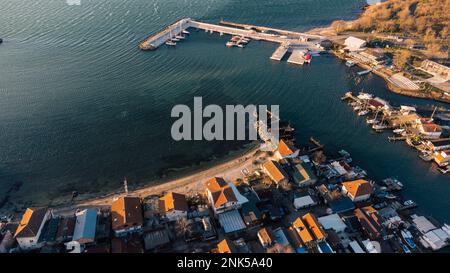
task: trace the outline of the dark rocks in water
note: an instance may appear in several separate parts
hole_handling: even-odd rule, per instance
[[[78,191],[73,191],[72,194],[72,198],[74,198],[78,196]]]
[[[1,37],[0,39],[0,43],[1,45],[3,41]]]

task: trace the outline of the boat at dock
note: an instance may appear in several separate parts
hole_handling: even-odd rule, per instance
[[[365,75],[371,72],[371,70],[365,70],[363,71],[357,72],[358,75],[361,76]]]
[[[382,180],[382,183],[386,186],[388,191],[398,191],[402,190],[404,186],[400,181],[395,178],[394,178],[390,177],[392,178],[387,178]]]
[[[228,47],[232,47],[238,45],[234,42],[230,41],[226,43],[227,48]]]
[[[358,112],[358,116],[365,116],[366,115],[371,111],[367,110],[363,110]]]
[[[405,129],[397,129],[393,130],[393,133],[396,134],[401,135],[404,131],[405,133]]]
[[[172,40],[169,40],[165,42],[166,45],[171,46],[176,46],[177,43]]]
[[[373,124],[372,129],[377,130],[375,131],[380,131],[388,128],[388,127],[387,125],[379,124]]]
[[[355,64],[355,62],[348,60],[350,61],[346,61],[345,65],[348,67],[353,67]]]
[[[412,234],[408,230],[404,229],[405,230],[401,230],[401,235],[404,240],[411,249],[416,249],[416,244],[414,243]]]
[[[187,35],[191,34],[190,33],[190,32],[186,30],[182,30],[182,32],[180,33]]]

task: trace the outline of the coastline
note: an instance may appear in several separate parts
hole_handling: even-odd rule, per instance
[[[129,195],[137,196],[144,199],[146,196],[157,195],[170,191],[175,191],[179,193],[187,194],[202,191],[204,182],[210,178],[216,176],[220,176],[227,180],[232,181],[242,176],[241,170],[247,168],[251,173],[255,166],[253,162],[258,156],[263,154],[259,152],[259,143],[252,143],[249,147],[245,148],[229,158],[223,159],[223,162],[208,162],[213,166],[203,166],[203,170],[192,170],[189,174],[181,175],[178,177],[174,177],[152,181],[147,183],[148,185],[129,191]],[[97,206],[110,205],[114,199],[124,194],[122,190],[99,196],[91,196],[73,201],[72,205],[67,201],[61,201],[57,203],[53,201],[50,207],[58,212],[71,211],[75,208],[79,208],[93,205]]]
[[[389,78],[391,75],[375,69],[373,69],[369,66],[365,64],[359,62],[355,64],[364,69],[371,69],[374,74],[384,79],[387,85],[389,91],[404,96],[435,101],[439,102],[450,103],[450,101],[445,99],[439,98],[437,95],[433,96],[432,92],[428,93],[424,93],[422,88],[417,91],[404,89],[394,85]],[[323,27],[314,28],[306,32],[312,34],[325,36],[330,39],[333,43],[342,44],[336,41],[341,40],[353,34],[365,36],[367,35],[367,33],[361,32],[357,32],[353,31],[347,35],[340,35],[335,32],[330,25],[329,26]],[[334,50],[329,50],[333,55],[342,60],[346,60],[345,56]],[[348,21],[344,21],[348,24],[352,24],[353,20]]]

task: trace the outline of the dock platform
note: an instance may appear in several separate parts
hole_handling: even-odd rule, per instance
[[[292,64],[303,65],[305,62],[305,57],[304,59],[305,51],[303,50],[302,50],[297,49],[293,50],[291,55],[287,61],[287,62]]]
[[[281,60],[285,55],[288,52],[289,46],[288,44],[281,44],[274,52],[270,58],[270,59],[278,61],[282,61]]]
[[[279,44],[279,46],[275,51],[270,58],[274,60],[280,61],[288,51],[293,50],[294,53],[289,62],[298,64],[302,63],[300,56],[300,49],[304,51],[309,50],[316,53],[318,50],[317,44],[325,38],[315,35],[311,35],[303,33],[250,25],[244,25],[221,21],[221,24],[214,24],[197,21],[190,18],[184,18],[172,24],[154,35],[147,38],[138,45],[141,50],[154,50],[165,43],[189,28],[193,28],[203,30],[208,33],[218,33],[221,35],[225,34],[260,41],[265,41]]]

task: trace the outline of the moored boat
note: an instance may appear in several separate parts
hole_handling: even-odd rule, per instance
[[[166,45],[171,46],[176,46],[176,42],[173,41],[173,40],[169,40],[165,42]]]

